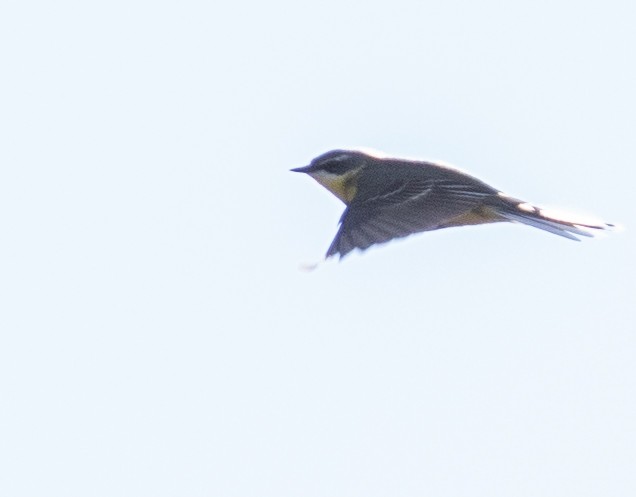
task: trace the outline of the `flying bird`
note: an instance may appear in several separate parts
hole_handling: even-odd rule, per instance
[[[451,166],[436,162],[387,157],[358,150],[336,149],[314,158],[308,166],[296,168],[290,171],[306,173],[347,205],[341,217],[337,233],[326,254],[326,258],[338,255],[340,259],[356,248],[363,251],[372,246],[416,233],[451,227],[499,222],[517,222],[538,228],[566,238],[579,241],[579,236],[591,237],[596,232],[613,228],[613,224],[580,222],[547,215],[544,210],[503,193],[478,179]]]

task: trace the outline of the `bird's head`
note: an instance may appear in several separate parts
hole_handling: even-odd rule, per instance
[[[356,185],[354,180],[359,173],[367,164],[371,157],[361,151],[351,150],[340,149],[327,152],[317,157],[307,166],[292,169],[291,171],[296,172],[306,173],[341,200],[347,204],[349,203],[355,194]]]

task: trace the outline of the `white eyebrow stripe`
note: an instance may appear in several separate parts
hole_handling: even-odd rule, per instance
[[[341,162],[349,159],[353,156],[350,153],[344,152],[339,155],[327,158],[320,162],[322,163],[337,162]]]

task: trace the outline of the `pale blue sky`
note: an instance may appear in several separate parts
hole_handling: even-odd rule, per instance
[[[615,496],[636,494],[636,266],[634,262],[636,131],[636,8],[632,2],[284,2],[3,2],[0,8],[0,137],[2,236],[0,250],[0,496],[374,497],[401,496]],[[622,233],[577,244],[527,227],[504,225],[445,230],[411,237],[304,273],[298,264],[320,259],[334,235],[343,205],[308,178],[287,172],[330,148],[365,145],[393,154],[445,160],[528,202],[589,212],[628,228]]]

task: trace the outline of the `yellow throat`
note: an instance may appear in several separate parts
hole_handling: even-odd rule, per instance
[[[355,196],[357,191],[357,184],[356,177],[360,169],[355,169],[343,175],[338,175],[322,171],[309,173],[311,177],[346,204],[349,204]]]

